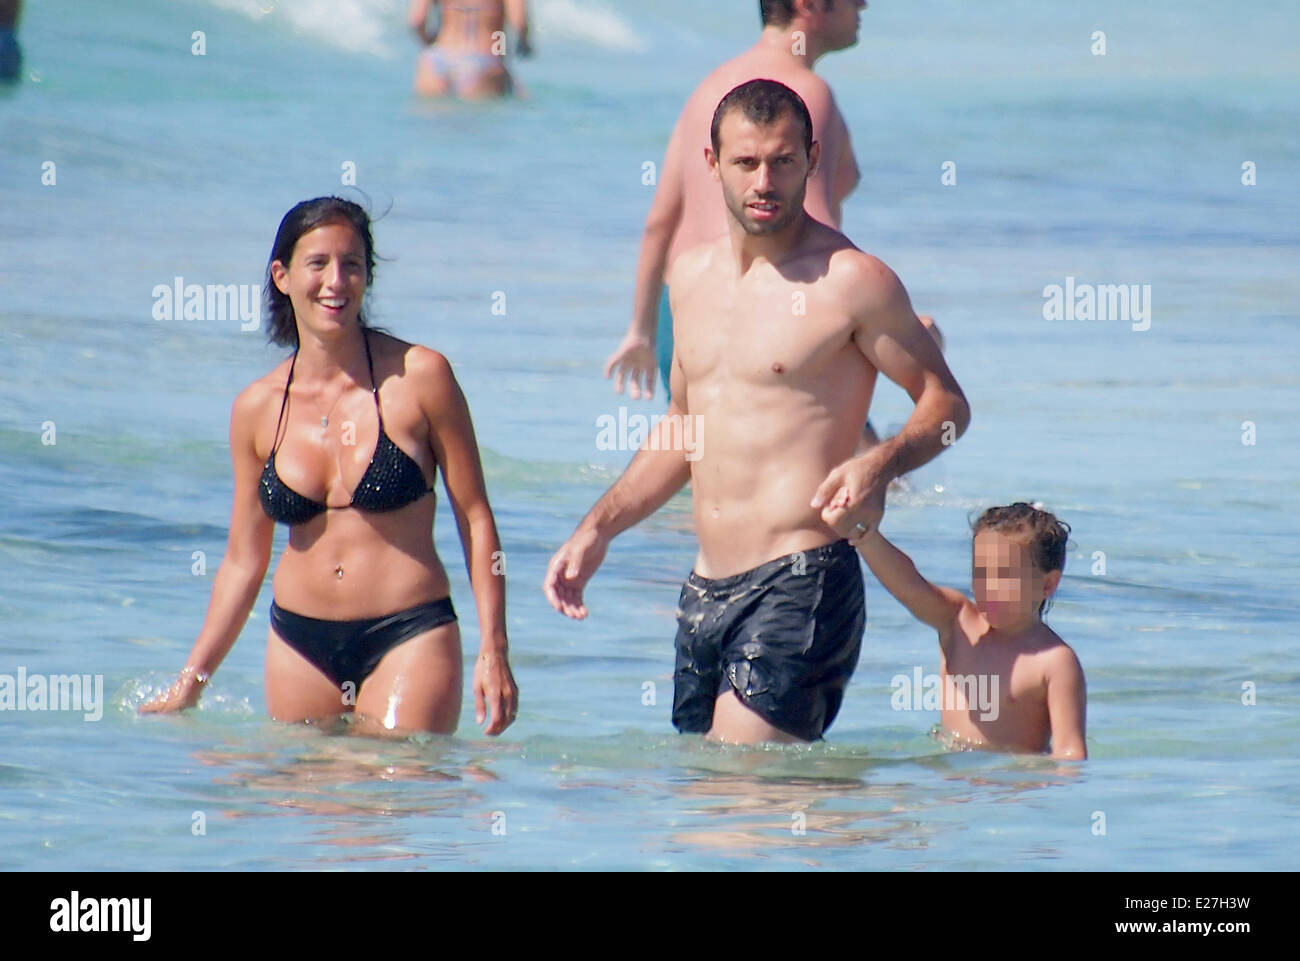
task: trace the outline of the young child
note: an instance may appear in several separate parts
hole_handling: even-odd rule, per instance
[[[974,523],[972,578],[974,602],[955,589],[936,586],[920,575],[912,561],[875,530],[851,540],[877,578],[915,617],[938,630],[943,684],[942,727],[968,746],[1038,753],[1050,751],[1052,758],[1087,759],[1085,740],[1086,687],[1083,671],[1073,650],[1040,618],[1062,575],[1069,528],[1050,514],[1021,502],[988,510]],[[992,693],[991,703],[976,703],[975,691]]]

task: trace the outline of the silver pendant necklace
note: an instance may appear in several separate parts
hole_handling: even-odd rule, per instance
[[[331,406],[328,413],[321,414],[320,422],[322,428],[327,428],[329,424],[329,415],[332,414],[339,401],[341,400],[342,396],[349,391],[346,387],[336,398],[335,402]],[[309,399],[312,404],[316,409],[318,413],[322,412],[314,397]]]

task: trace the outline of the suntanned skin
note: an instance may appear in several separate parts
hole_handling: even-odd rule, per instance
[[[1024,543],[995,531],[983,530],[974,537],[972,575],[974,602],[955,589],[933,585],[918,573],[912,561],[875,529],[864,536],[850,538],[880,582],[917,618],[938,631],[945,693],[941,721],[943,728],[967,746],[1031,753],[1049,753],[1056,759],[1086,760],[1086,681],[1074,651],[1040,619],[1039,605],[1058,588],[1061,571],[1038,572]],[[998,677],[996,716],[968,703],[961,687],[950,682],[953,675]]]
[[[812,218],[839,229],[842,203],[860,180],[846,125],[826,82],[813,73],[813,65],[824,55],[857,43],[859,14],[868,5],[862,0],[838,0],[828,13],[820,0],[800,0],[799,11],[789,25],[765,27],[756,45],[716,69],[691,94],[674,127],[659,174],[651,208],[646,219],[638,261],[633,317],[625,336],[605,365],[605,378],[615,374],[615,391],[622,393],[625,378],[632,398],[653,397],[657,371],[656,344],[658,308],[667,271],[683,251],[726,236],[728,227],[717,184],[699,158],[709,143],[711,120],[719,101],[734,87],[759,77],[782,82],[801,96],[813,120],[813,138],[822,145],[821,162],[809,181],[805,205]]]
[[[903,286],[889,268],[804,212],[804,188],[821,151],[806,151],[802,124],[789,112],[760,127],[733,109],[722,119],[721,156],[707,153],[711,174],[721,182],[728,234],[686,252],[675,262],[670,278],[675,344],[669,412],[620,478],[551,560],[543,589],[554,607],[571,618],[587,616],[581,593],[602,560],[612,538],[652,513],[691,480],[699,548],[695,569],[702,577],[717,578],[744,572],[782,555],[835,542],[859,525],[871,528],[880,520],[888,481],[938,455],[945,421],[960,435],[969,423],[969,407],[933,340],[915,317]],[[879,370],[903,387],[917,404],[903,431],[859,457],[853,456]],[[788,739],[727,693],[717,702],[711,738],[737,742]],[[681,448],[669,449],[673,417],[694,417],[704,440],[692,461]],[[754,204],[772,200],[775,208],[763,213]]]
[[[291,489],[333,508],[293,528],[273,580],[274,598],[283,609],[310,617],[345,620],[382,616],[449,595],[449,580],[433,546],[434,495],[391,512],[364,512],[347,506],[375,450],[379,429],[358,315],[367,285],[363,244],[351,225],[333,222],[302,234],[288,263],[272,263],[272,280],[292,301],[300,343],[275,469]],[[500,733],[514,718],[518,695],[507,660],[504,578],[493,574],[494,552],[501,550],[484,483],[468,407],[444,355],[373,331],[369,339],[386,434],[432,478],[441,469],[461,535],[483,634],[473,683],[479,724],[491,709],[490,735]],[[454,732],[460,714],[462,681],[461,638],[455,621],[415,636],[390,650],[349,703],[332,682],[270,630],[266,658],[266,697],[270,716],[286,722],[333,717],[356,710],[373,730]],[[239,394],[232,408],[230,438],[235,486],[228,546],[215,580],[207,617],[180,678],[168,692],[141,708],[146,713],[180,710],[197,703],[203,683],[227,655],[248,617],[269,564],[274,526],[259,501],[259,478],[272,449],[290,365],[288,358]]]
[[[513,85],[497,40],[507,24],[517,37],[516,50],[521,57],[531,54],[526,0],[412,0],[408,13],[408,24],[422,43],[453,54],[465,53],[494,54],[499,56],[498,62],[475,77],[471,84],[454,89],[447,79],[438,75],[423,56],[418,57],[414,85],[415,92],[421,96],[440,97],[453,93],[465,99],[478,99],[499,96],[509,93]],[[436,35],[429,32],[428,19],[433,7],[440,7],[441,21]]]
[[[881,439],[868,420],[864,425],[861,438],[859,442],[857,453],[861,453],[873,446],[880,443]],[[934,339],[941,352],[944,350],[945,344],[944,336],[931,316],[925,315],[918,315],[918,319]]]

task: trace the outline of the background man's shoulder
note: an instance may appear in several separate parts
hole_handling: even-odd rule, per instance
[[[724,237],[703,242],[683,250],[674,260],[666,279],[670,287],[675,291],[680,292],[687,289],[707,273],[709,266],[715,262],[716,256],[721,246],[729,242],[729,235]]]
[[[785,84],[793,89],[804,99],[810,110],[832,102],[830,86],[809,68],[790,67],[788,60],[776,60],[754,47],[719,65],[696,86],[691,99],[710,100],[710,109],[735,87],[754,79],[773,79]]]

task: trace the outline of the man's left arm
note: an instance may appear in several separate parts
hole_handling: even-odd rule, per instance
[[[964,433],[970,421],[970,407],[936,344],[914,313],[907,292],[894,272],[874,257],[854,250],[849,266],[849,297],[854,319],[853,341],[869,362],[908,393],[916,406],[900,433],[834,469],[817,491],[811,505],[823,509],[823,521],[846,537],[858,526],[871,530],[883,514],[885,489],[891,480],[928,462]]]

